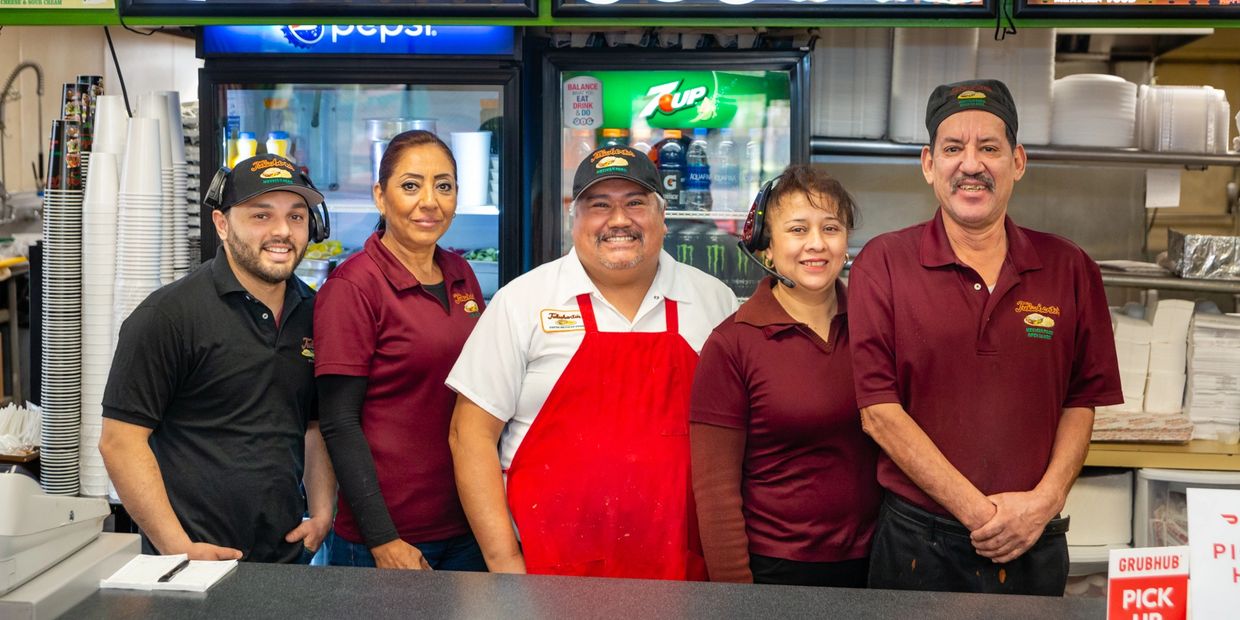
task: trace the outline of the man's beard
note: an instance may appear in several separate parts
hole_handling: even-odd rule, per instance
[[[278,266],[265,266],[261,259],[261,246],[257,251],[230,236],[225,240],[231,252],[231,257],[237,266],[259,279],[270,284],[277,284],[287,281],[301,261],[304,256],[304,248],[299,248],[289,239],[273,239],[263,244],[286,244],[294,255],[294,259],[285,270]]]
[[[595,237],[595,241],[600,263],[606,268],[612,270],[621,270],[634,268],[644,261],[645,255],[644,236],[640,231],[635,228],[613,228]],[[604,238],[616,234],[624,234],[634,237],[642,246],[637,253],[632,259],[625,261],[610,261],[603,258],[602,246]]]

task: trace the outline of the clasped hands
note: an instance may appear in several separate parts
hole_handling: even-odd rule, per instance
[[[1059,510],[1050,495],[1036,490],[1025,492],[1012,492],[995,494],[985,497],[993,507],[991,517],[979,526],[971,527],[971,541],[978,554],[1000,564],[1015,560],[1033,546],[1041,536],[1047,524]]]

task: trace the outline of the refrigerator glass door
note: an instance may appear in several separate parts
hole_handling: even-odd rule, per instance
[[[657,165],[668,205],[664,248],[676,259],[714,275],[729,285],[739,297],[748,297],[763,274],[738,249],[736,243],[751,203],[762,183],[778,175],[791,162],[791,87],[789,71],[744,70],[562,71],[560,84],[562,109],[560,113],[561,163],[561,250],[567,252],[572,243],[573,211],[571,189],[576,166],[597,146],[623,144],[646,153]]]
[[[500,189],[503,87],[489,85],[320,84],[228,85],[219,88],[218,109],[225,112],[219,137],[220,166],[229,166],[253,154],[276,153],[289,157],[304,169],[323,194],[331,217],[332,235],[328,243],[312,245],[298,273],[314,287],[321,284],[330,268],[361,248],[380,220],[371,192],[378,178],[379,163],[390,138],[403,131],[422,128],[433,132],[453,151],[457,167],[456,217],[438,245],[469,258],[487,299],[498,286]]]

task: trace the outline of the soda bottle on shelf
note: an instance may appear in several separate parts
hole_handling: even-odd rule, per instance
[[[763,163],[762,140],[762,128],[749,128],[749,137],[745,148],[742,184],[742,209],[748,210],[757,194],[763,182],[762,167]]]
[[[628,146],[629,138],[629,133],[627,129],[615,128],[604,128],[602,131],[602,142],[600,146],[611,147],[621,147]]]
[[[740,211],[746,209],[749,205],[742,205],[739,197],[740,189],[740,165],[737,147],[733,137],[733,129],[724,127],[720,132],[720,139],[716,147],[714,159],[715,167],[712,173],[712,182],[716,199],[715,203],[720,211]]]
[[[684,188],[683,202],[688,210],[699,211],[711,211],[713,203],[711,193],[711,180],[709,160],[709,146],[707,142],[707,129],[696,127],[693,131],[694,137],[688,148],[687,161],[687,173]]]
[[[680,144],[681,130],[669,129],[664,131],[663,138],[656,146],[652,152],[657,154],[657,165],[664,196],[669,210],[684,210],[684,205],[682,188],[685,177],[685,164],[684,147]]]

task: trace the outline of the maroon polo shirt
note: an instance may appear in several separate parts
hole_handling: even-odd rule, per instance
[[[369,378],[361,415],[362,429],[372,453],[381,492],[400,537],[407,541],[434,541],[465,534],[469,529],[455,487],[448,432],[456,394],[443,384],[483,308],[481,290],[465,259],[436,247],[434,260],[443,273],[450,301],[447,311],[380,241],[380,232],[368,238],[364,250],[349,258],[334,271],[318,293],[315,311],[316,376],[329,375],[363,376]],[[358,544],[363,539],[347,502],[341,494],[335,526],[339,535]]]
[[[858,407],[899,402],[953,465],[984,494],[1032,490],[1046,471],[1062,410],[1068,407],[1094,407],[1123,401],[1108,309],[1098,266],[1079,247],[1061,237],[1018,227],[1008,218],[1004,221],[1009,251],[992,294],[976,271],[958,261],[946,235],[940,210],[931,221],[873,238],[855,260],[849,279],[852,307],[850,328]],[[887,490],[926,510],[948,515],[883,453],[879,462],[879,481]]]
[[[769,276],[739,310],[716,328],[703,347],[692,388],[691,421],[747,431],[741,492],[750,553],[805,562],[833,562],[867,557],[881,495],[875,476],[878,448],[862,430],[854,396],[845,288],[837,282],[838,312],[831,325],[828,343],[789,315],[774,297]]]

